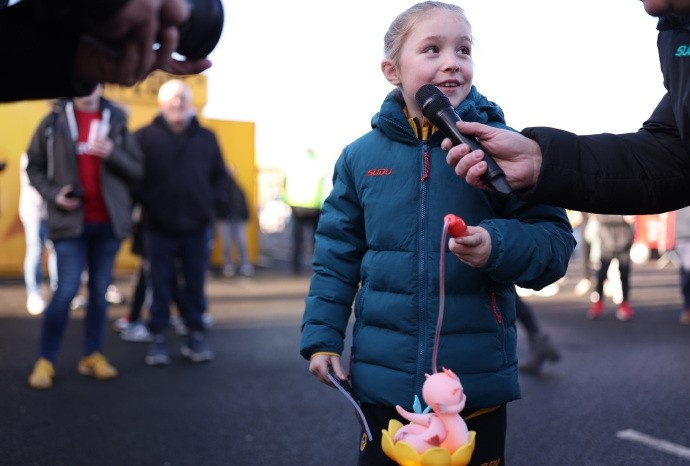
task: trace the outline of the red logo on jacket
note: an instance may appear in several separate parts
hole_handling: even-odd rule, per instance
[[[380,168],[376,169],[372,169],[368,170],[366,176],[383,176],[390,175],[392,172],[392,168]]]

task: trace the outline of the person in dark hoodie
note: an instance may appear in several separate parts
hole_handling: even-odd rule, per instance
[[[145,176],[135,194],[144,210],[144,244],[150,264],[150,282],[152,294],[148,325],[153,338],[145,362],[150,365],[164,365],[170,362],[165,333],[170,325],[170,303],[173,297],[176,277],[181,277],[178,299],[186,311],[184,317],[188,331],[187,340],[181,349],[182,354],[195,362],[209,361],[215,357],[205,341],[202,315],[206,307],[205,278],[208,267],[210,234],[216,209],[229,202],[227,186],[230,182],[217,139],[211,131],[200,126],[194,110],[191,90],[185,82],[175,79],[162,84],[158,97],[160,111],[151,124],[138,130],[135,135],[144,155]]]
[[[463,133],[477,137],[503,170],[511,187],[525,201],[549,204],[586,212],[608,214],[644,214],[668,212],[690,205],[690,66],[690,0],[642,0],[645,11],[650,15],[659,18],[657,43],[666,92],[650,117],[637,132],[623,134],[577,135],[567,131],[548,127],[524,128],[522,134],[473,122],[458,123],[458,127]],[[489,189],[480,179],[486,168],[481,150],[471,151],[464,143],[452,148],[451,140],[445,140],[443,147],[449,150],[446,162],[455,167],[456,174],[475,187]]]

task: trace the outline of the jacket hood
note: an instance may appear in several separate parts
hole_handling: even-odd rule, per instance
[[[371,122],[372,128],[384,130],[391,139],[399,141],[404,141],[410,138],[416,139],[414,132],[407,121],[404,111],[405,103],[400,90],[396,88],[387,95],[378,113],[373,116]],[[474,84],[468,95],[455,110],[462,120],[481,123],[500,128],[513,129],[506,125],[503,111],[498,105],[479,93]]]

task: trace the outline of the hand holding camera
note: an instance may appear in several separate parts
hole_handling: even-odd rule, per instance
[[[75,63],[76,75],[89,80],[112,83],[128,86],[136,84],[154,70],[159,69],[178,75],[200,73],[212,65],[206,57],[214,49],[220,38],[224,20],[224,14],[221,0],[128,0],[116,15],[104,21],[95,21],[88,24],[89,35],[85,36],[78,48]],[[186,60],[176,60],[171,57],[174,52],[184,56]]]

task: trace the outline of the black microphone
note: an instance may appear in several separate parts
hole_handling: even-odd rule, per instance
[[[431,84],[426,84],[417,91],[415,98],[425,117],[442,131],[444,135],[450,139],[454,145],[467,144],[471,150],[482,149],[484,153],[484,160],[487,164],[487,170],[481,180],[488,184],[498,193],[505,196],[512,194],[512,190],[506,180],[505,174],[488,153],[479,144],[476,140],[461,133],[456,125],[460,118],[453,108],[448,98],[435,86]]]

